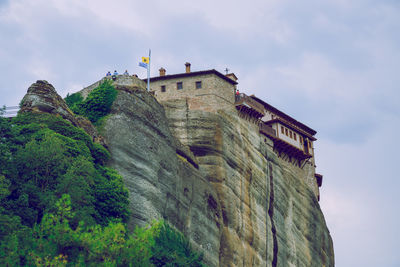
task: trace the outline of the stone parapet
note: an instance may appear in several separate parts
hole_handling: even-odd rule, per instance
[[[124,88],[128,87],[135,88],[139,88],[145,90],[146,90],[146,83],[137,77],[132,75],[117,75],[114,80],[112,75],[110,76],[104,77],[100,80],[83,89],[79,92],[81,94],[84,99],[88,96],[91,91],[97,87],[103,82],[106,80],[112,80],[114,85],[118,91],[118,87],[122,87]]]

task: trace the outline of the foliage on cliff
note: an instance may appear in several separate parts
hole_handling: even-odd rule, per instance
[[[192,251],[188,242],[179,232],[162,222],[156,222],[150,227],[137,229],[132,233],[127,233],[125,223],[129,217],[128,206],[128,194],[123,184],[121,176],[114,170],[103,165],[110,155],[101,145],[95,144],[83,130],[75,127],[67,121],[55,116],[42,114],[24,114],[10,120],[0,118],[0,265],[13,266],[64,266],[68,265],[89,266],[95,265],[110,266],[201,266],[201,255]]]
[[[193,252],[187,240],[176,230],[162,221],[154,223],[150,226],[143,228],[137,227],[133,233],[128,234],[124,224],[112,222],[104,228],[99,225],[86,227],[82,221],[76,228],[71,228],[70,221],[74,216],[69,195],[63,195],[56,203],[56,210],[52,213],[45,214],[40,224],[35,224],[33,228],[22,228],[7,236],[0,245],[0,263],[8,266],[21,265],[34,266],[142,266],[204,266],[201,262],[202,255]]]
[[[10,123],[3,119],[1,125],[0,175],[4,175],[10,185],[11,193],[4,201],[4,207],[15,215],[20,217],[22,224],[29,226],[39,222],[45,212],[54,209],[54,203],[63,194],[70,194],[72,199],[72,206],[76,211],[76,216],[72,221],[75,225],[80,221],[84,221],[89,224],[98,223],[105,225],[110,221],[121,220],[125,222],[128,218],[128,192],[123,186],[122,178],[114,171],[102,165],[110,155],[104,147],[94,144],[86,133],[81,129],[75,127],[65,120],[51,115],[41,115],[27,114],[16,117]],[[115,203],[110,207],[108,203]]]
[[[75,93],[66,97],[65,100],[70,109],[76,114],[81,115],[87,117],[90,121],[94,123],[109,113],[112,105],[117,95],[117,91],[110,80],[106,80],[97,87],[90,92],[88,96],[84,101],[83,97],[79,93]]]

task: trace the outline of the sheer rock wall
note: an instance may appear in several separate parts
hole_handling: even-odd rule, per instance
[[[143,90],[137,89],[129,92],[120,88],[120,92],[113,106],[113,111],[102,132],[108,143],[113,159],[111,163],[123,176],[131,193],[132,225],[138,224],[142,225],[156,218],[165,218],[186,234],[196,246],[205,252],[206,263],[212,266],[334,266],[333,246],[331,238],[317,200],[308,182],[311,166],[307,165],[302,169],[278,158],[272,148],[272,141],[259,133],[256,125],[240,117],[234,108],[223,112],[207,112],[190,108],[190,99],[182,99],[162,102],[161,105],[149,94]],[[185,152],[183,158],[177,151],[186,146],[192,151]]]
[[[333,244],[317,199],[309,182],[312,166],[308,163],[302,169],[277,157],[272,148],[273,142],[259,133],[256,125],[240,117],[234,109],[212,113],[190,109],[190,98],[162,102],[169,120],[169,124],[175,136],[185,145],[189,146],[199,163],[200,170],[217,191],[222,212],[223,224],[221,228],[220,253],[219,266],[334,266]]]
[[[216,112],[198,111],[188,98],[159,103],[152,95],[145,91],[145,84],[136,78],[135,84],[115,81],[119,91],[110,115],[101,128],[101,133],[107,142],[112,158],[109,164],[121,174],[130,193],[130,204],[132,215],[129,227],[150,223],[154,219],[165,219],[184,233],[196,248],[204,252],[205,262],[211,266],[334,266],[333,244],[322,213],[310,183],[312,166],[306,166],[302,169],[278,158],[272,148],[272,141],[259,134],[256,125],[240,117],[234,108]],[[75,125],[84,127],[73,115],[51,85],[42,80],[32,85],[23,101],[21,112],[46,112],[63,116]]]
[[[111,113],[102,129],[101,133],[107,141],[112,158],[109,164],[121,174],[130,193],[130,205],[132,216],[129,225],[131,229],[136,225],[143,226],[156,219],[165,219],[171,223],[180,230],[192,241],[195,248],[203,251],[207,265],[218,266],[219,262],[220,230],[220,208],[216,191],[200,171],[192,153],[175,139],[168,126],[163,107],[156,101],[154,97],[142,89],[123,88],[119,87],[120,91],[113,105]]]

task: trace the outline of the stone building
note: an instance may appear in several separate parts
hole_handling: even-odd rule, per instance
[[[237,110],[240,116],[249,121],[258,125],[260,133],[263,134],[273,141],[273,148],[279,157],[288,162],[301,168],[306,167],[311,173],[316,185],[313,189],[318,199],[320,199],[319,188],[322,184],[322,175],[315,173],[314,143],[317,139],[314,137],[317,132],[309,127],[253,95],[249,96],[237,92],[237,79],[236,75],[232,73],[224,75],[214,69],[192,72],[190,63],[185,64],[186,70],[184,73],[167,75],[164,68],[159,68],[159,76],[150,78],[150,89],[155,95],[158,101],[162,102],[169,100],[183,98],[187,99],[188,109],[193,110],[201,110],[209,112],[217,112],[218,110],[233,111]]]
[[[159,76],[150,78],[150,88],[155,94],[157,100],[162,101],[180,98],[188,98],[189,109],[197,110],[203,110],[211,112],[215,112],[220,109],[230,110],[234,108],[235,98],[235,92],[237,83],[233,74],[229,75],[224,75],[214,69],[201,71],[191,72],[190,63],[186,63],[186,72],[184,73],[170,75],[166,75],[166,70],[161,67]]]

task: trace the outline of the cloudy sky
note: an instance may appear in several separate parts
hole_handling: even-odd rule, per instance
[[[324,175],[321,206],[334,241],[336,265],[340,267],[367,266],[400,266],[399,240],[400,213],[400,183],[397,172],[400,126],[400,2],[396,0],[305,0],[301,1],[275,0],[223,1],[213,0],[193,1],[163,0],[154,1],[54,0],[0,0],[0,105],[17,106],[30,84],[41,78],[51,82],[62,96],[77,91],[98,80],[109,70],[128,71],[145,78],[145,70],[137,66],[138,60],[152,49],[152,73],[157,73],[160,67],[166,68],[168,74],[184,72],[185,61],[191,62],[193,71],[214,68],[222,72],[227,67],[238,76],[240,91],[254,94],[318,131],[316,147],[317,171]]]

